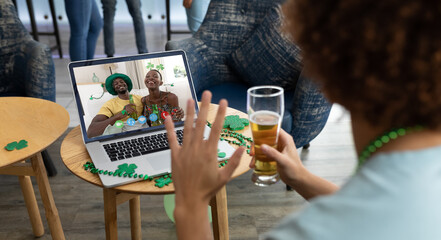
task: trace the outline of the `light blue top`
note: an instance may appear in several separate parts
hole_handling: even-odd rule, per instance
[[[385,154],[378,153],[371,159],[336,193],[330,196],[318,197],[310,202],[309,206],[305,207],[302,211],[287,217],[274,229],[265,235],[262,239],[290,239],[345,240],[350,239],[365,240],[436,240],[441,240],[441,146],[417,151],[397,152]]]

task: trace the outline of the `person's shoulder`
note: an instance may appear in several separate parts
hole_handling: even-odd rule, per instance
[[[165,92],[167,97],[167,98],[172,99],[177,99],[178,98],[177,95],[171,92]]]

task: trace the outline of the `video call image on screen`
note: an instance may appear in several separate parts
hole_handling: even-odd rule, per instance
[[[187,100],[192,98],[191,90],[182,56],[181,55],[104,64],[80,67],[74,68],[74,74],[82,107],[84,113],[83,118],[88,138],[124,132],[163,125],[165,117],[169,115],[176,122],[184,121]]]

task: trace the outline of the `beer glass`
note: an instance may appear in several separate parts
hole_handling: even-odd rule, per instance
[[[276,86],[258,86],[247,89],[247,111],[249,118],[254,143],[255,161],[255,168],[251,178],[256,186],[269,186],[279,181],[279,176],[277,170],[277,166],[276,162],[269,159],[261,152],[261,145],[265,144],[275,148],[277,147],[277,141],[284,110],[284,92],[283,88]]]

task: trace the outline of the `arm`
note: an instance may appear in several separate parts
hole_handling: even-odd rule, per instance
[[[213,237],[209,223],[208,218],[207,206],[210,200],[230,179],[233,172],[239,164],[240,158],[244,151],[243,147],[237,149],[230,159],[228,165],[219,169],[217,161],[217,147],[227,106],[226,100],[220,101],[218,111],[214,122],[211,129],[211,133],[208,140],[204,141],[203,136],[211,98],[211,93],[204,92],[200,109],[195,127],[193,127],[195,110],[193,100],[188,100],[186,110],[188,114],[184,127],[184,133],[185,137],[182,146],[178,144],[173,123],[169,115],[165,122],[168,138],[171,151],[173,180],[175,188],[175,209],[174,214],[176,222],[177,235],[179,240],[186,239],[213,239]]]
[[[278,163],[278,171],[283,181],[297,191],[301,195],[308,200],[317,196],[331,194],[340,189],[336,185],[324,179],[309,172],[303,165],[297,152],[293,138],[282,129],[279,134],[278,146],[278,150],[272,148],[267,145],[263,145],[262,148],[263,153]],[[254,167],[254,163],[252,162],[249,167]]]
[[[167,98],[168,98],[167,101],[168,99],[168,104],[173,107],[179,107],[179,102],[178,98],[175,94],[171,93],[168,93]]]
[[[188,9],[189,8],[191,8],[192,2],[192,0],[183,0],[183,6]]]
[[[119,113],[115,115],[110,118],[105,115],[101,115],[101,114],[95,116],[92,121],[87,131],[87,134],[89,138],[97,136],[102,135],[104,131],[108,125],[113,125],[117,120],[121,120],[126,116],[121,113],[120,111]]]
[[[120,111],[118,112],[114,115],[109,118],[109,117],[103,114],[99,114],[94,117],[87,131],[87,134],[89,138],[97,136],[102,135],[104,131],[108,125],[114,125],[117,120],[121,120],[125,118],[130,114],[134,112],[136,112],[136,106],[133,104],[129,104],[125,106],[124,106],[123,110],[126,110],[127,114],[128,115],[125,115]]]
[[[176,116],[174,121],[181,121],[181,120],[184,116],[184,112],[182,108],[179,107],[179,102],[178,98],[175,94],[171,93],[169,93],[168,96],[168,101],[169,105],[173,107],[178,109],[176,113]]]

